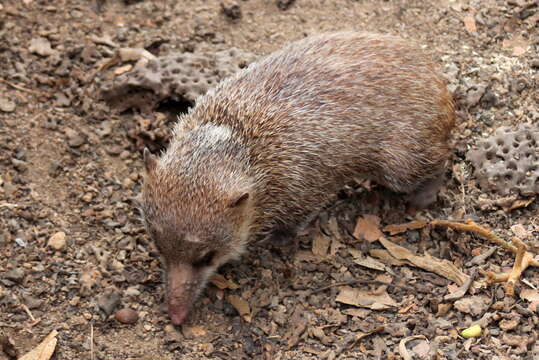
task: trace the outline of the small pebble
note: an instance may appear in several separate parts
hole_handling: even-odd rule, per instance
[[[16,106],[16,104],[12,101],[6,98],[7,97],[4,97],[0,98],[0,111],[2,111],[8,113],[12,112],[15,110]]]
[[[115,313],[115,319],[119,322],[125,324],[133,324],[137,322],[139,318],[139,316],[137,312],[133,310],[128,308],[125,308],[120,310]]]
[[[67,139],[67,142],[69,146],[75,148],[79,147],[84,144],[86,140],[85,139],[81,134],[69,128],[65,128],[64,131],[66,135]]]
[[[51,236],[48,241],[47,245],[55,250],[59,251],[63,250],[66,246],[66,235],[64,232],[60,231]]]
[[[41,56],[48,56],[53,55],[57,52],[51,48],[51,45],[49,41],[45,38],[41,37],[38,37],[31,40],[28,48],[31,53],[33,53],[37,54]]]
[[[112,156],[117,156],[121,154],[123,150],[121,146],[117,145],[112,145],[105,148],[105,149],[108,154]]]
[[[8,280],[18,283],[22,282],[25,276],[25,272],[24,269],[20,268],[16,268],[11,270],[4,273],[3,277]]]
[[[104,293],[98,298],[97,302],[98,306],[103,312],[107,317],[112,314],[115,308],[119,305],[121,297],[120,292],[113,290]]]
[[[233,0],[227,0],[229,1],[222,2],[221,5],[222,10],[225,15],[231,20],[239,20],[242,16],[241,7]]]

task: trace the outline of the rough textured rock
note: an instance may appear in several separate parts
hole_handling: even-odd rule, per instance
[[[475,167],[475,174],[482,189],[495,191],[502,195],[519,192],[521,195],[528,196],[539,193],[539,124],[521,124],[518,128],[504,127],[498,128],[493,135],[485,139],[478,144],[477,148],[469,151],[467,157]]]
[[[233,48],[213,53],[208,52],[194,53],[180,53],[172,54],[148,61],[145,65],[138,66],[132,71],[121,75],[112,83],[105,84],[103,88],[103,97],[120,111],[124,111],[131,108],[137,108],[143,112],[151,111],[160,103],[166,100],[194,103],[197,97],[202,95],[221,80],[233,74],[255,60],[256,55]]]

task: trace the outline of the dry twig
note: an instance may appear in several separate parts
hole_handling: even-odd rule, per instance
[[[36,95],[40,95],[41,94],[35,91],[24,87],[10,82],[4,79],[0,79],[0,81],[4,82],[7,85],[18,90],[32,94]]]
[[[91,351],[90,355],[90,359],[93,360],[95,359],[94,354],[94,336],[93,323],[94,322],[90,323],[90,351]]]
[[[516,255],[512,271],[509,273],[496,274],[492,272],[482,271],[488,278],[489,283],[505,282],[505,291],[507,296],[514,296],[514,287],[523,272],[530,266],[539,267],[539,261],[535,259],[533,254],[527,251],[527,246],[519,238],[512,238],[512,244],[502,239],[490,231],[479,225],[471,220],[467,220],[465,223],[461,223],[443,220],[433,220],[430,225],[437,226],[445,226],[456,230],[472,232],[479,235],[489,241]]]

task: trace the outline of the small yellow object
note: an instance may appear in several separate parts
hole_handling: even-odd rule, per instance
[[[471,338],[480,336],[482,332],[482,329],[480,325],[474,325],[462,331],[461,334],[464,338]]]

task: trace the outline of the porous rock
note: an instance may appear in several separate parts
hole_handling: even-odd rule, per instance
[[[150,60],[135,67],[133,71],[123,74],[116,78],[114,82],[105,84],[102,89],[103,98],[120,111],[124,111],[131,108],[136,108],[144,112],[148,112],[154,109],[157,105],[166,100],[194,103],[196,98],[204,94],[221,80],[244,68],[257,57],[253,54],[233,48],[227,50],[212,52],[176,53]]]
[[[467,157],[472,163],[475,169],[475,174],[482,189],[488,191],[494,191],[501,195],[518,192],[524,196],[530,196],[539,193],[539,125],[526,123],[514,128],[505,126],[497,129],[493,135],[481,141],[476,148],[469,151]]]

